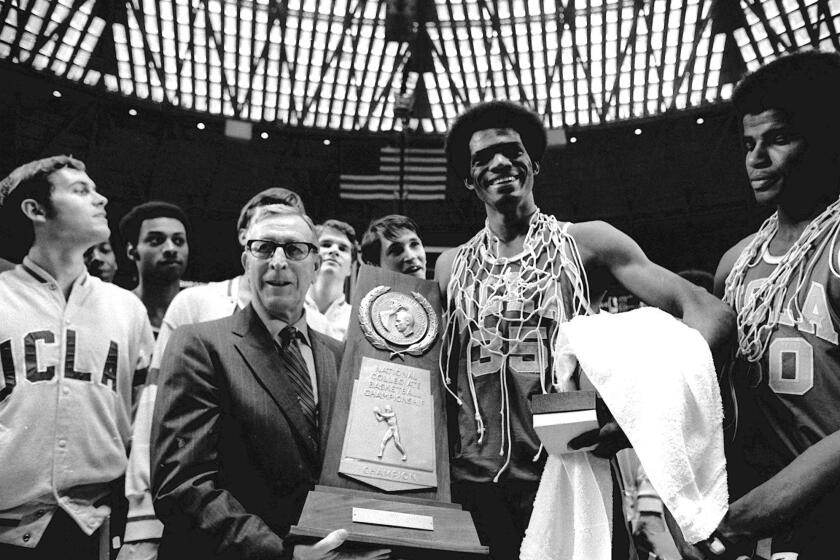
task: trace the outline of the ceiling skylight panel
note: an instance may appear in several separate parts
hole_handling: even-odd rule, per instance
[[[165,94],[163,89],[160,85],[156,85],[152,84],[154,85],[150,85],[150,89],[151,97],[152,101],[159,103],[163,102],[165,98]]]
[[[464,3],[459,2],[450,2],[447,6],[447,12],[443,14],[439,13],[441,23],[448,22],[452,27],[459,26],[465,19]],[[452,17],[452,21],[449,21],[449,10],[451,10]],[[438,4],[440,11],[440,4]]]
[[[20,40],[19,47],[22,52],[30,52],[34,48],[36,40],[36,36],[29,32],[23,32]]]
[[[468,2],[466,5],[466,9],[461,19],[469,24],[469,23],[480,21],[481,15],[481,10],[476,2]]]
[[[106,89],[111,92],[115,92],[119,91],[118,81],[117,77],[109,74],[106,74],[102,79]]]
[[[5,23],[4,23],[0,32],[0,43],[8,45],[12,43],[17,33],[17,10],[13,9],[10,10]]]
[[[38,15],[30,14],[25,26],[25,30],[31,35],[36,35],[40,32],[41,28],[45,21]]]

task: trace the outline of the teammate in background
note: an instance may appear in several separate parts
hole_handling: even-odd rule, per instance
[[[371,221],[362,239],[361,246],[362,260],[366,263],[396,272],[426,279],[426,256],[425,249],[419,235],[419,229],[417,225],[411,218],[400,215],[390,215]]]
[[[110,234],[105,209],[107,199],[99,193],[81,161],[63,155],[27,163],[0,183],[0,220],[22,236],[30,248],[21,266],[0,274],[0,300],[3,310],[0,325],[0,427],[0,520],[0,557],[4,560],[30,559],[98,559],[100,542],[109,547],[97,532],[110,515],[111,485],[125,472],[127,444],[129,440],[132,380],[145,375],[154,342],[145,309],[132,293],[88,275],[82,256],[87,248],[107,240]]]
[[[305,301],[306,316],[309,326],[340,341],[344,340],[349,326],[352,307],[345,299],[345,283],[352,273],[353,264],[356,260],[356,239],[355,230],[347,223],[336,220],[327,220],[316,228],[319,234],[319,253],[321,257],[321,267],[315,281],[307,294]]]
[[[486,227],[464,245],[441,254],[435,271],[445,303],[443,349],[441,365],[458,398],[450,416],[452,497],[472,513],[480,539],[494,559],[518,558],[522,538],[528,525],[545,458],[532,424],[529,397],[540,392],[550,379],[553,349],[551,343],[558,324],[595,308],[606,287],[616,281],[647,304],[665,309],[699,331],[714,350],[724,344],[732,333],[732,313],[713,296],[648,260],[635,241],[605,222],[563,223],[539,211],[534,200],[534,179],[547,143],[545,129],[538,116],[511,102],[495,101],[474,106],[459,117],[447,134],[447,163],[468,190],[473,190],[487,213]],[[617,424],[613,422],[573,440],[576,448],[598,443],[594,453],[604,458],[629,445]]]
[[[120,220],[119,229],[126,246],[127,256],[137,265],[138,285],[133,291],[141,300],[145,306],[155,334],[159,331],[166,311],[171,302],[180,289],[180,280],[186,268],[189,254],[188,240],[190,227],[189,222],[183,211],[176,205],[161,201],[150,201],[134,207]]]
[[[165,314],[156,342],[151,364],[149,379],[139,398],[132,438],[132,448],[126,475],[126,494],[129,504],[128,517],[125,534],[125,543],[120,552],[119,560],[154,560],[164,527],[155,517],[150,490],[150,479],[149,446],[152,418],[157,391],[157,375],[161,359],[172,333],[180,326],[217,319],[231,315],[237,310],[246,308],[252,298],[247,276],[238,276],[231,279],[186,289],[176,295]],[[259,192],[244,205],[237,220],[237,237],[243,249],[251,220],[258,208],[272,204],[282,204],[293,207],[304,213],[304,207],[299,195],[287,189],[276,187]]]
[[[836,547],[836,513],[840,503],[840,353],[838,346],[840,285],[837,238],[840,227],[840,145],[836,139],[840,123],[840,53],[805,52],[779,58],[746,77],[733,93],[733,103],[741,119],[747,172],[757,202],[777,209],[758,231],[733,246],[722,258],[715,279],[715,292],[737,311],[738,350],[730,375],[737,403],[736,434],[728,455],[730,496],[735,499],[718,531],[735,544],[771,536],[770,552],[792,559],[826,558]],[[766,540],[759,551],[768,552]]]
[[[110,241],[104,241],[93,246],[87,249],[84,254],[84,261],[88,271],[91,275],[100,278],[103,282],[112,283],[117,271],[117,263],[115,254],[111,245]]]

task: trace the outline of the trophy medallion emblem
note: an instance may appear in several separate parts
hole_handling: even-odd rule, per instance
[[[360,329],[374,348],[391,352],[391,359],[398,357],[402,358],[404,354],[419,356],[425,354],[437,338],[438,330],[438,318],[429,302],[420,292],[411,292],[411,296],[401,292],[392,291],[389,286],[378,286],[368,292],[361,301],[358,314]]]

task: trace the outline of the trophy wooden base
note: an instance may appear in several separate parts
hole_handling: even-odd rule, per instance
[[[487,557],[488,548],[480,544],[471,516],[458,505],[404,496],[389,496],[377,493],[323,486],[317,486],[309,494],[297,525],[291,528],[289,535],[293,542],[311,543],[342,527],[350,533],[345,543],[391,549],[393,557],[409,560],[434,559],[478,559]]]

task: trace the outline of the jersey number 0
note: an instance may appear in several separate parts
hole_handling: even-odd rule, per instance
[[[813,387],[814,379],[814,362],[812,345],[802,338],[795,337],[775,338],[768,348],[769,382],[770,387],[776,394],[804,395]]]

